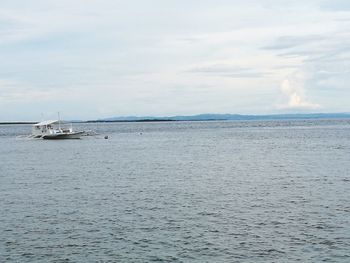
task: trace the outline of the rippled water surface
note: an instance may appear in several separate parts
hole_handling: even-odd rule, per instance
[[[19,136],[30,133],[31,127],[27,125],[0,125],[0,262],[227,262],[350,262],[350,120],[318,121],[308,121],[194,122],[87,124],[75,127],[97,131],[102,135],[75,140],[47,141]],[[110,135],[108,140],[103,139],[103,135]]]

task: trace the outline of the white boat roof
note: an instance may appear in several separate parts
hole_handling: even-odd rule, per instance
[[[56,124],[60,121],[56,120],[45,120],[47,121],[43,121],[35,124],[32,126],[44,126],[54,124]]]

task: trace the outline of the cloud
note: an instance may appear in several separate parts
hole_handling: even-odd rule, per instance
[[[280,50],[293,48],[298,47],[309,44],[315,43],[315,42],[319,43],[327,38],[326,36],[318,35],[308,35],[304,36],[282,36],[277,38],[274,43],[265,47],[264,48],[264,49],[269,50]]]
[[[196,0],[180,1],[152,0],[152,4],[146,1],[131,0],[127,1],[105,0],[101,2],[81,0],[72,1],[66,0],[56,1],[38,0],[34,1],[2,0],[0,11],[0,102],[0,120],[10,112],[16,112],[18,118],[40,116],[42,109],[61,107],[72,110],[72,114],[80,114],[80,118],[100,118],[102,114],[114,115],[187,114],[206,112],[272,113],[276,111],[275,100],[283,94],[282,106],[292,110],[317,108],[316,100],[326,112],[331,106],[339,111],[348,111],[349,103],[344,100],[350,96],[348,85],[350,78],[348,73],[350,53],[349,12],[333,12],[333,10],[345,10],[348,1],[330,0],[289,1],[285,0],[236,0],[202,1],[200,6]],[[296,69],[309,77],[300,80],[292,74]],[[281,90],[275,89],[282,83]]]
[[[281,77],[280,82],[280,91],[283,96],[283,102],[277,105],[277,109],[282,110],[300,111],[321,109],[328,112],[331,108],[330,105],[336,105],[340,111],[347,111],[347,107],[340,96],[350,96],[348,85],[350,78],[348,73],[350,53],[350,35],[348,32],[348,22],[344,21],[339,21],[334,25],[329,27],[325,27],[324,31],[313,35],[305,34],[302,29],[298,34],[279,37],[274,40],[271,44],[266,46],[264,50],[275,53],[277,57],[286,58],[297,58],[301,59],[301,63],[294,68],[290,68],[291,72],[285,72],[285,76]],[[306,96],[307,91],[313,95],[313,99]],[[281,70],[288,69],[283,66]],[[317,103],[313,102],[317,98]],[[333,12],[331,15],[336,16]]]
[[[28,102],[32,102],[34,103],[38,101],[43,102],[47,102],[54,101],[58,99],[67,99],[65,94],[71,94],[72,97],[75,94],[73,89],[70,87],[65,87],[64,89],[56,88],[52,88],[40,89],[31,86],[27,83],[8,79],[0,79],[0,105],[3,104],[19,103]]]
[[[279,105],[278,106],[279,109],[284,109],[307,110],[311,110],[320,109],[321,107],[319,104],[313,103],[307,100],[304,95],[305,91],[304,86],[304,78],[299,76],[303,74],[297,74],[283,80],[281,84],[280,89],[284,96],[287,101],[285,104]]]
[[[343,12],[350,11],[350,4],[349,0],[323,0],[321,3],[320,7],[325,10],[334,11],[339,11]]]
[[[269,75],[269,73],[265,71],[259,71],[258,69],[241,67],[232,65],[216,64],[215,65],[203,66],[199,67],[195,67],[184,72],[190,73],[199,74],[207,76],[218,76],[222,77],[239,78],[260,78],[265,77]]]

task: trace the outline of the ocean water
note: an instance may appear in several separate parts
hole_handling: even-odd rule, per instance
[[[28,139],[21,135],[30,134],[31,127],[27,125],[0,125],[0,262],[249,262],[350,262],[350,120],[298,120],[300,121],[191,122],[83,124],[75,127],[100,132],[99,136],[84,137],[80,140],[49,141],[37,139]],[[108,141],[102,138],[108,134]]]

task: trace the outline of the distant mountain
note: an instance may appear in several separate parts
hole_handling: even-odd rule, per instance
[[[152,121],[204,121],[227,120],[281,120],[304,119],[350,119],[350,113],[311,113],[309,114],[287,114],[265,115],[251,115],[229,114],[203,114],[188,116],[171,116],[167,117],[145,116],[140,117],[136,116],[116,117],[94,120],[88,122],[113,122]]]

